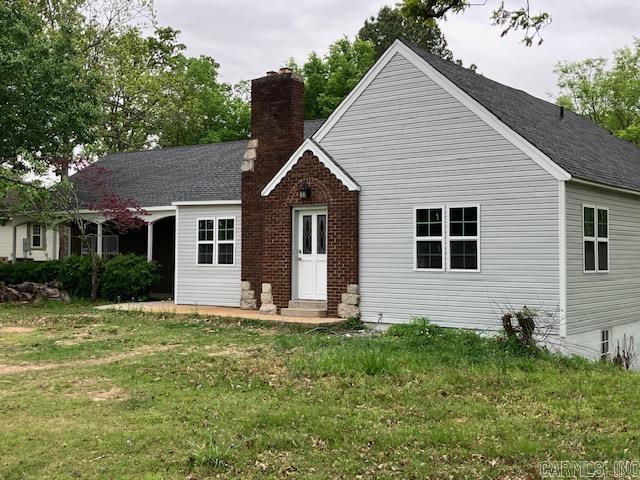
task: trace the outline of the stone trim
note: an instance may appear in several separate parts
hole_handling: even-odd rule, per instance
[[[277,314],[277,306],[273,303],[272,286],[270,283],[262,283],[261,300],[261,305],[259,310],[264,313],[273,315]]]
[[[359,300],[360,302],[359,287],[357,284],[349,284],[347,287],[347,291],[341,295],[341,302],[338,306],[338,316],[341,318],[360,318]]]
[[[249,281],[241,281],[241,291],[240,308],[246,310],[257,310],[257,303],[254,290],[251,289],[251,285]]]

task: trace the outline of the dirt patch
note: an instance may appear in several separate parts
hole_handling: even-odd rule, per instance
[[[67,396],[77,398],[89,398],[96,402],[111,401],[121,401],[129,398],[129,396],[125,390],[112,384],[111,380],[102,378],[101,379],[87,378],[74,382],[72,386],[72,392],[68,393]]]
[[[124,390],[118,387],[114,387],[106,391],[98,392],[93,392],[91,395],[91,399],[96,402],[99,402],[111,400],[124,400],[128,398],[128,396]]]
[[[3,334],[11,334],[30,333],[36,330],[34,329],[36,328],[24,327],[15,326],[11,327],[0,327],[0,335]]]
[[[245,358],[256,357],[260,354],[264,352],[264,349],[252,346],[250,347],[230,346],[226,346],[208,354],[211,357],[224,357]],[[214,348],[219,348],[217,347],[207,347],[207,349]]]
[[[146,346],[105,357],[59,363],[35,364],[10,365],[0,364],[0,375],[12,374],[35,371],[48,370],[72,367],[99,366],[150,354],[170,350],[179,346],[179,344],[174,345],[168,345]]]

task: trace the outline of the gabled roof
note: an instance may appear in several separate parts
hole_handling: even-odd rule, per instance
[[[116,194],[124,199],[135,199],[143,206],[170,206],[173,202],[186,201],[218,201],[241,200],[241,165],[247,141],[243,140],[222,143],[109,154],[95,164],[108,172],[104,177],[108,191]],[[79,188],[81,200],[85,203],[89,203],[92,194],[82,187],[82,180],[90,178],[90,167],[70,177]],[[305,138],[309,138],[320,127],[324,120],[305,121],[304,130]]]
[[[297,163],[306,151],[311,151],[326,168],[350,191],[359,191],[360,187],[356,181],[336,163],[330,155],[317,143],[311,138],[307,138],[293,154],[291,155],[289,159],[264,188],[261,193],[262,196],[268,196],[286,176]]]
[[[405,42],[408,47],[468,95],[479,103],[512,130],[529,142],[559,166],[574,177],[585,180],[631,190],[640,191],[640,148],[631,143],[618,138],[586,117],[565,110],[563,119],[560,118],[560,110],[558,106],[530,95],[523,91],[506,86],[453,63],[445,60],[414,45]]]

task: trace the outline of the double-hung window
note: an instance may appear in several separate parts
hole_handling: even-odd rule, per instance
[[[475,271],[479,270],[479,223],[478,206],[471,206],[469,207],[450,207],[448,210],[448,246],[449,270],[468,270]]]
[[[609,272],[609,212],[608,208],[597,206],[587,205],[583,205],[583,264],[584,272]]]
[[[234,226],[235,222],[233,218],[218,218],[217,239],[217,265],[234,265],[235,251],[234,245],[235,239],[235,230]]]
[[[415,245],[416,251],[415,265],[417,269],[426,269],[443,270],[444,266],[443,255],[443,207],[437,207],[435,208],[417,208],[415,211],[415,231],[416,241]]]
[[[226,265],[233,266],[235,263],[235,218],[208,218],[208,219],[198,219],[197,244],[197,265]]]
[[[215,232],[214,228],[215,224],[215,219],[200,219],[198,222],[198,247],[197,256],[198,258],[197,263],[201,265],[210,265],[214,264],[215,236]]]
[[[41,224],[32,224],[31,229],[31,248],[38,249],[42,248],[42,234],[43,230]]]
[[[479,206],[447,207],[441,206],[439,207],[420,207],[415,209],[415,269],[422,270],[479,271]]]

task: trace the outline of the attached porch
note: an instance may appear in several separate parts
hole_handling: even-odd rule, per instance
[[[61,240],[60,253],[61,258],[70,255],[88,255],[90,249],[96,252],[100,256],[105,258],[119,254],[134,254],[144,256],[150,261],[158,262],[160,279],[150,294],[152,298],[173,298],[175,293],[174,279],[175,275],[175,232],[176,224],[175,209],[151,210],[144,218],[145,224],[138,229],[119,232],[117,226],[105,219],[90,215],[86,217],[87,222],[88,244],[82,242],[79,229],[76,224],[68,227],[67,235]]]

